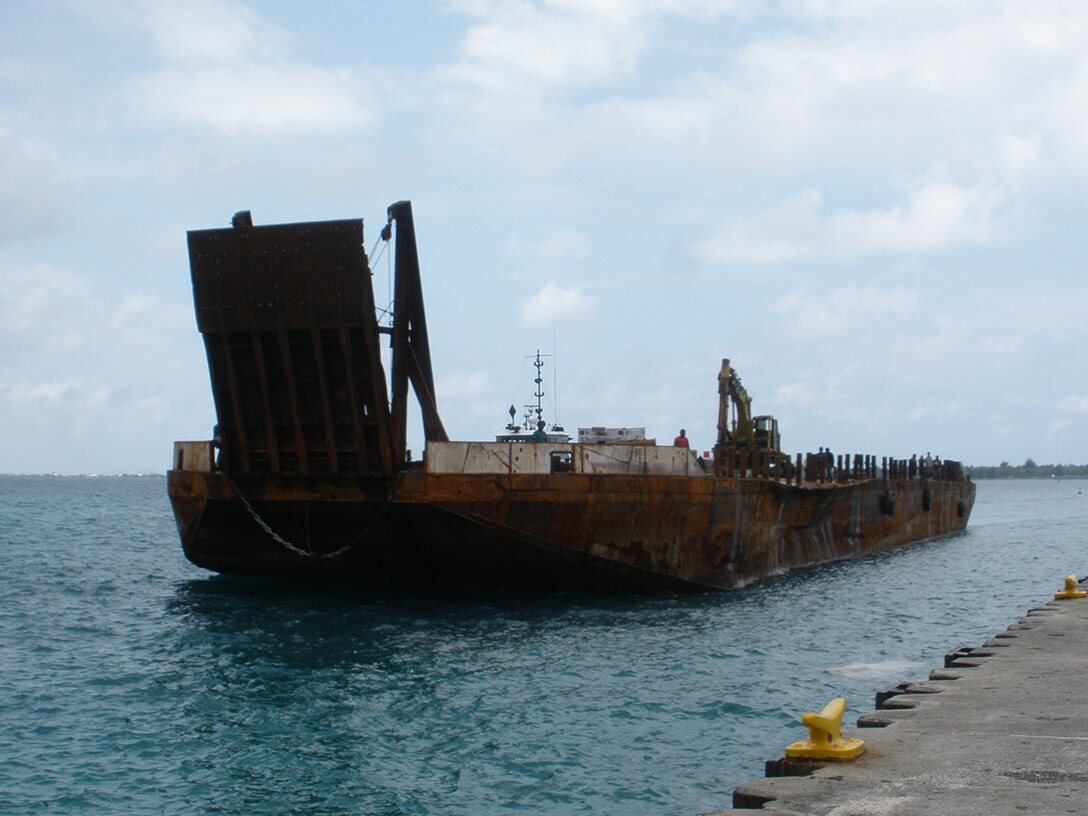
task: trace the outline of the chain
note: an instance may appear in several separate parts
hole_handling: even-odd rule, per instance
[[[406,472],[402,470],[398,475],[392,486],[385,502],[375,515],[371,521],[355,539],[344,546],[330,553],[316,553],[300,548],[285,539],[274,531],[255,510],[242,491],[234,481],[228,477],[228,481],[237,493],[243,505],[257,524],[275,541],[290,551],[305,558],[320,559],[330,559],[338,557],[351,549],[363,539],[373,528],[380,519],[384,512],[391,502]]]

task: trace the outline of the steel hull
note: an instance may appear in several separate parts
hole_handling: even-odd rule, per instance
[[[267,479],[235,482],[219,472],[172,470],[168,476],[169,492],[186,556],[196,565],[219,572],[288,577],[374,589],[609,592],[730,590],[802,567],[858,556],[874,550],[937,538],[964,530],[973,506],[976,486],[968,481],[908,480],[865,480],[839,484],[792,485],[765,479],[694,478],[683,476],[550,474],[434,474],[410,470],[397,480]]]

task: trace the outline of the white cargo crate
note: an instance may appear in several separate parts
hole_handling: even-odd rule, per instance
[[[585,444],[613,443],[633,441],[642,441],[646,439],[645,427],[615,427],[594,426],[578,429],[578,442]]]

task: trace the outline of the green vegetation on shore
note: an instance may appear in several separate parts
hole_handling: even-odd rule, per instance
[[[965,471],[972,479],[1017,478],[1029,479],[1033,478],[1068,477],[1088,477],[1088,465],[1058,464],[1038,464],[1030,457],[1021,465],[1010,465],[1006,460],[997,466],[965,466]]]

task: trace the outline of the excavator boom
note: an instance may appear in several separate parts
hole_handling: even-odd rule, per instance
[[[718,376],[719,384],[719,409],[717,446],[722,449],[729,447],[757,447],[778,452],[779,446],[777,422],[773,417],[765,415],[753,419],[751,412],[751,398],[744,387],[738,374],[730,365],[730,359],[722,359],[721,369]],[[730,405],[736,415],[731,426],[729,421]]]

